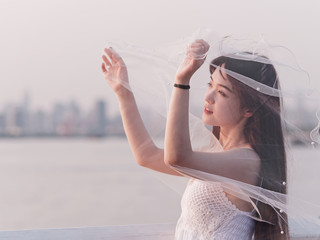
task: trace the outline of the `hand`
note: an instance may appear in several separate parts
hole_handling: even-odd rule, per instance
[[[176,83],[185,84],[189,84],[189,82],[192,76],[201,66],[204,62],[206,57],[206,53],[208,52],[209,48],[210,47],[208,43],[201,39],[200,40],[196,40],[189,46],[188,47],[185,58],[184,59],[180,65],[177,71],[176,76]]]
[[[104,50],[109,59],[104,55],[102,57],[103,61],[101,66],[102,70],[102,71],[107,82],[116,94],[118,94],[124,90],[130,90],[128,79],[128,74],[126,66],[123,60],[120,56],[115,50],[110,47],[105,49]]]

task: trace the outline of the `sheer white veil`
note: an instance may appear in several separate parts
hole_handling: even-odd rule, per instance
[[[256,210],[257,214],[252,217],[258,221],[267,222],[279,225],[280,229],[286,229],[284,225],[288,225],[291,236],[320,236],[320,189],[318,185],[320,178],[319,170],[320,164],[320,136],[319,132],[320,124],[320,95],[306,71],[300,67],[294,54],[284,46],[268,43],[261,37],[257,39],[247,39],[230,36],[220,37],[209,29],[202,29],[191,36],[180,41],[150,49],[133,45],[124,41],[114,40],[108,42],[122,57],[128,68],[130,86],[126,86],[133,91],[141,114],[150,134],[159,147],[163,146],[166,119],[175,73],[185,54],[187,48],[194,39],[203,39],[211,45],[209,51],[203,56],[190,56],[205,59],[205,63],[196,73],[191,81],[190,98],[190,133],[193,150],[215,152],[224,150],[212,132],[212,126],[205,126],[201,119],[203,108],[203,96],[206,90],[210,75],[209,68],[219,69],[235,81],[239,81],[248,90],[248,95],[253,91],[258,92],[258,108],[263,105],[271,112],[279,116],[281,123],[284,140],[287,174],[286,181],[259,176],[260,180],[275,186],[287,186],[287,193],[281,193],[220,176],[177,166],[176,169],[187,176],[191,176],[204,181],[221,182],[225,191],[253,204]],[[276,71],[274,85],[267,84],[229,68],[223,64],[213,63],[212,60],[222,56],[233,62],[242,61],[245,65],[246,61],[268,65],[272,65]],[[258,201],[270,206],[278,215],[277,221],[272,221],[262,214],[256,205]],[[179,179],[161,176],[161,179],[181,194],[184,189],[178,183]],[[274,108],[270,99],[277,98],[280,102],[280,108]],[[281,131],[281,129],[270,129],[270,131]]]

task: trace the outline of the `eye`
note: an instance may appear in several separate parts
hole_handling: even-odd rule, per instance
[[[225,97],[227,96],[223,91],[219,90],[218,89],[218,93]]]
[[[214,82],[211,76],[210,77],[210,81],[207,83],[208,87],[213,87]]]

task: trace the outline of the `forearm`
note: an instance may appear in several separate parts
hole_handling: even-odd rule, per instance
[[[163,150],[156,147],[146,129],[140,116],[133,93],[129,89],[128,74],[126,66],[123,60],[115,50],[111,48],[105,48],[105,52],[107,56],[103,55],[102,57],[103,61],[101,68],[105,78],[108,83],[117,96],[120,104],[120,110],[124,127],[131,149],[138,164],[150,168],[172,174],[177,174],[167,170],[164,163]]]
[[[173,91],[168,114],[166,130],[165,139],[165,158],[166,164],[173,164],[178,162],[189,156],[192,152],[189,131],[189,90],[182,89],[178,88],[174,88]]]
[[[167,125],[165,140],[165,148],[164,152],[165,162],[168,165],[172,165],[176,164],[180,161],[186,161],[187,158],[192,159],[193,153],[190,140],[189,127],[189,90],[178,88],[174,88],[168,114]],[[200,68],[204,61],[205,57],[210,45],[203,40],[196,40],[188,47],[184,59],[177,70],[175,83],[183,85],[188,85],[193,74]]]
[[[134,96],[132,92],[127,90],[117,94],[120,106],[120,110],[122,118],[124,128],[126,135],[134,156],[136,160],[139,165],[146,166],[148,162],[152,159],[156,160],[157,156],[161,156],[161,149],[157,148],[146,129],[142,120],[136,104]]]

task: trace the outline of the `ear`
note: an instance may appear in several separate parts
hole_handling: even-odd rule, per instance
[[[246,118],[248,118],[252,117],[253,113],[252,111],[248,109],[244,109],[244,114],[242,115]]]

